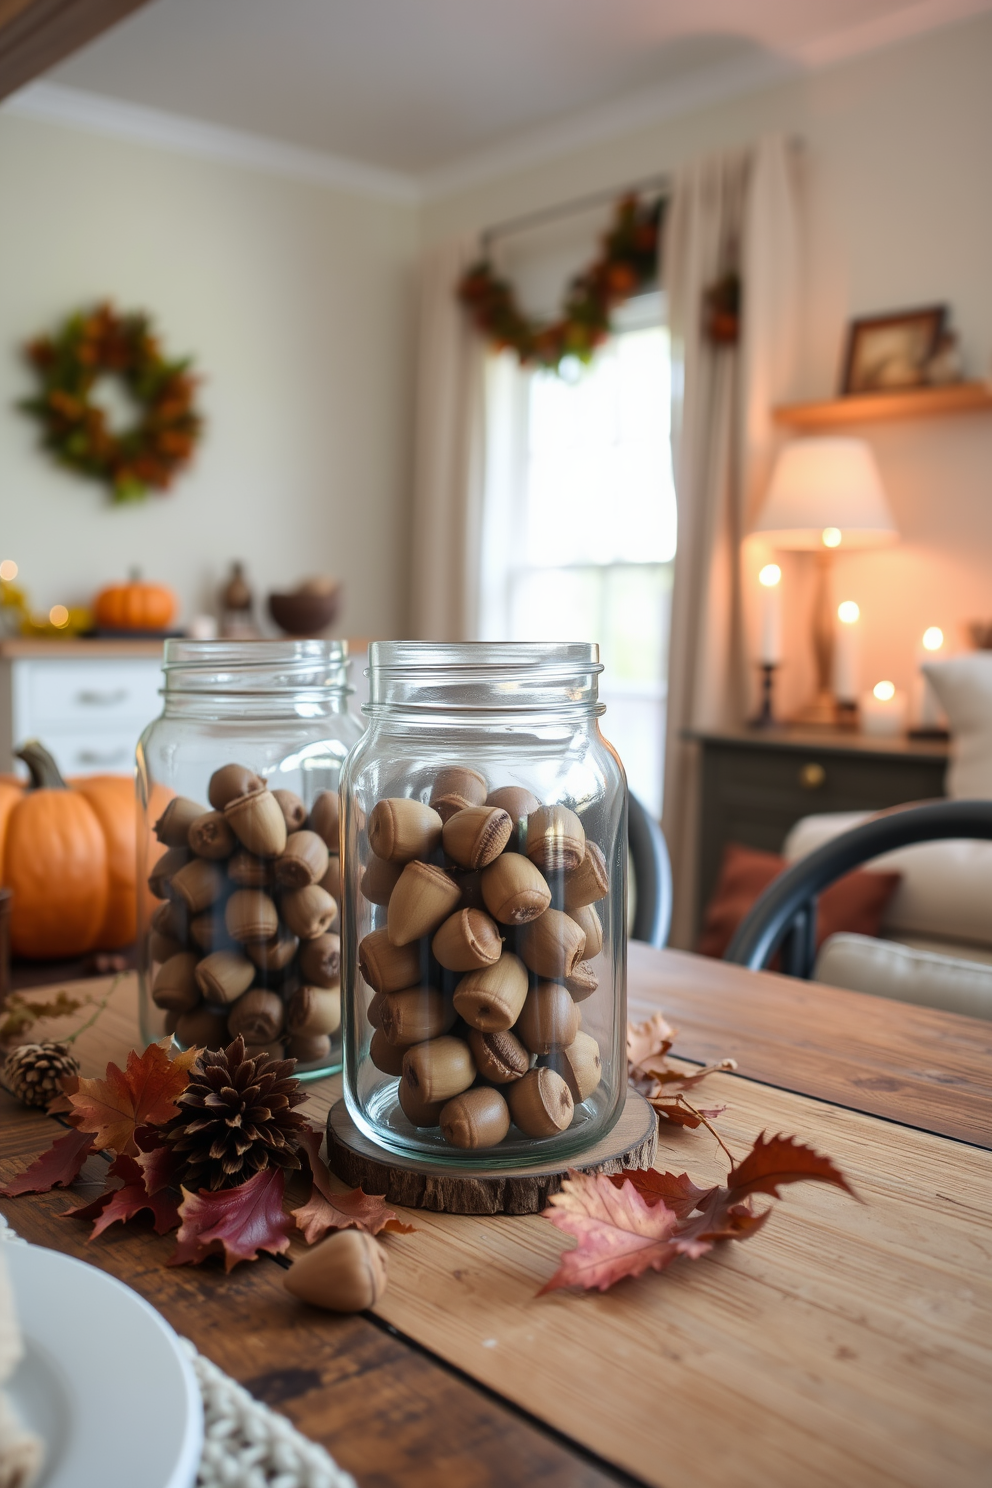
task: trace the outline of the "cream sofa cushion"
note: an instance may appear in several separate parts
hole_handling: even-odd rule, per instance
[[[953,741],[953,758],[948,770],[946,790],[955,799],[992,798],[992,651],[977,651],[939,662],[926,663],[922,669],[947,714]]]
[[[935,1008],[976,1018],[992,1020],[992,966],[911,948],[903,945],[848,933],[839,933],[828,938],[818,953],[813,975],[815,981],[891,999]]]

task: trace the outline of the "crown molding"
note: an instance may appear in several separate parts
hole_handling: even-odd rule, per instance
[[[991,0],[917,0],[916,4],[890,14],[850,27],[794,49],[793,54],[805,67],[817,69],[910,40],[917,36],[959,22],[976,18],[992,9]]]
[[[43,81],[32,83],[0,104],[0,112],[57,124],[196,157],[380,199],[413,205],[422,197],[415,177],[245,132]]]

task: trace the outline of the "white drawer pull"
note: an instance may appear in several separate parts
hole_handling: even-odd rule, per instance
[[[124,748],[108,753],[102,753],[92,750],[80,750],[76,757],[78,764],[89,766],[108,767],[120,762],[126,762],[130,760],[130,750]]]
[[[116,706],[126,701],[129,695],[127,689],[119,689],[112,691],[85,690],[76,693],[76,701],[83,706],[102,707],[111,707]]]

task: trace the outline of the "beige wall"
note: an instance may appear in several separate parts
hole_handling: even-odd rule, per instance
[[[185,617],[211,604],[230,559],[244,558],[258,593],[285,586],[312,572],[332,572],[346,584],[339,633],[391,635],[404,629],[406,602],[405,540],[410,400],[410,280],[418,229],[415,209],[0,113],[0,557],[13,557],[37,606],[83,601],[134,565],[178,590]],[[31,387],[17,347],[77,306],[110,296],[122,308],[146,308],[155,314],[170,352],[196,354],[208,431],[192,472],[169,495],[116,509],[100,489],[57,469],[36,447],[36,427],[11,405]]]
[[[949,302],[962,337],[969,375],[985,375],[992,359],[992,194],[988,161],[992,144],[992,18],[985,18],[679,119],[667,121],[433,203],[425,213],[425,236],[431,240],[490,225],[547,204],[654,175],[698,154],[755,139],[766,130],[782,130],[801,141],[806,219],[805,261],[807,293],[802,360],[793,394],[798,398],[828,395],[834,388],[847,317],[938,300]],[[876,451],[904,541],[887,553],[838,560],[836,598],[855,598],[862,607],[865,682],[887,677],[908,687],[919,637],[926,626],[938,623],[957,646],[963,643],[962,625],[970,618],[992,615],[992,417],[985,415],[864,429]],[[809,597],[794,559],[785,570],[793,584],[790,664],[783,679],[787,701],[798,701],[808,670],[801,610]]]

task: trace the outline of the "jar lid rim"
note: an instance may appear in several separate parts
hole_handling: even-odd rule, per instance
[[[425,669],[480,672],[511,670],[560,674],[577,671],[599,673],[605,669],[599,659],[599,643],[587,642],[541,643],[529,642],[431,642],[405,641],[371,642],[368,655],[369,672],[397,672]]]
[[[231,667],[269,667],[290,664],[311,665],[315,663],[340,664],[348,660],[348,643],[345,639],[293,638],[271,639],[213,639],[169,638],[164,642],[163,671],[177,669]]]

